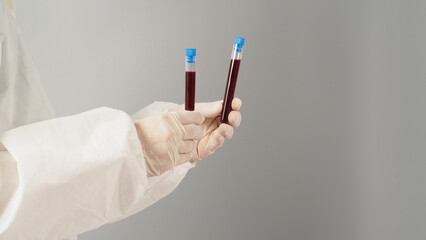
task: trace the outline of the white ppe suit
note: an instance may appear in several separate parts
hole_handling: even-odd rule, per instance
[[[132,118],[124,112],[103,107],[72,116],[54,119],[52,108],[40,84],[37,72],[25,47],[13,15],[6,5],[4,0],[0,0],[0,240],[59,240],[70,238],[105,224],[117,221],[140,211],[167,195],[178,185],[192,165],[188,163],[175,167],[159,176],[148,178],[140,142],[133,121],[151,114],[166,111],[176,105],[167,103],[155,103],[143,109]]]

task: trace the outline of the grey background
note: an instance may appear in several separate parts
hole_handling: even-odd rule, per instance
[[[83,234],[79,239],[214,239],[375,240],[426,239],[426,1],[362,1],[328,0],[258,1],[228,0],[205,1],[17,0],[17,15],[19,24],[58,116],[70,115],[104,105],[132,113],[156,100],[183,102],[184,48],[197,47],[197,101],[210,101],[222,99],[233,38],[238,35],[247,39],[236,95],[243,99],[243,122],[233,138],[212,156],[199,163],[172,194],[144,211],[123,221]]]

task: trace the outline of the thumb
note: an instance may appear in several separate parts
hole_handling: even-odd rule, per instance
[[[222,110],[222,102],[220,99],[220,101],[201,103],[196,103],[195,106],[195,110],[199,112],[207,118],[211,118],[216,117],[220,115]]]

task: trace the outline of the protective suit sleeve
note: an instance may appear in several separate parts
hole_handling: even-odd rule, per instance
[[[0,157],[2,170],[7,169],[8,174],[0,177],[2,192],[11,196],[3,200],[4,208],[0,210],[0,239],[64,239],[96,228],[104,224],[117,221],[138,212],[167,195],[178,185],[193,164],[187,163],[176,167],[156,177],[147,178],[141,147],[132,119],[123,112],[107,108],[99,108],[82,114],[35,123],[7,131],[0,136],[0,140],[7,151],[2,151]],[[157,103],[144,109],[145,115],[167,110],[164,104]]]
[[[99,108],[78,115],[50,120],[27,125],[7,131],[0,136],[0,140],[14,161],[9,169],[16,165],[14,170],[18,183],[10,183],[16,186],[13,193],[0,217],[0,239],[63,239],[93,229],[123,216],[144,194],[147,183],[145,167],[140,144],[133,123],[128,115],[120,111],[106,108]]]

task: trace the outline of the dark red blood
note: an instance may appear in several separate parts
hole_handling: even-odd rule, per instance
[[[234,95],[237,82],[238,74],[241,60],[239,59],[231,59],[228,75],[224,98],[223,103],[223,107],[221,115],[221,119],[220,119],[222,123],[228,123],[228,116],[229,114],[232,110],[232,100],[234,99]]]
[[[194,111],[195,105],[195,90],[196,72],[191,72],[187,71],[185,75],[185,80],[186,78],[185,85],[185,110],[192,111]]]

